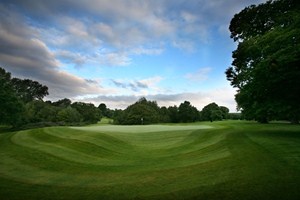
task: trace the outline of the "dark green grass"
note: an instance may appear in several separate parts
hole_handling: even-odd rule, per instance
[[[300,199],[300,126],[276,123],[263,125],[252,122],[236,121],[226,121],[214,123],[198,123],[179,126],[175,125],[134,126],[90,126],[82,128],[53,127],[15,132],[0,133],[0,199]]]

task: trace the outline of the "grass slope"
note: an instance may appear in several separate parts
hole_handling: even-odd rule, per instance
[[[115,126],[109,125],[78,127],[53,127],[0,134],[0,199],[6,199],[300,199],[300,126],[284,124],[276,124],[262,125],[250,122],[234,121],[213,123],[198,123],[186,125]]]

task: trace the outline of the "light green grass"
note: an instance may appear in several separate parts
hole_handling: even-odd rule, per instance
[[[180,125],[114,126],[116,125],[102,125],[82,127],[55,127],[36,129],[0,134],[0,199],[298,199],[300,195],[299,189],[300,183],[300,126],[285,124],[274,124],[262,125],[251,122],[235,121],[212,123],[199,123]]]
[[[125,133],[136,133],[141,134],[139,133],[159,132],[176,131],[195,130],[212,128],[212,126],[206,125],[199,125],[193,124],[195,125],[118,125],[98,126],[77,127],[72,127],[73,129],[86,131],[107,132],[111,132],[116,133],[114,132]]]

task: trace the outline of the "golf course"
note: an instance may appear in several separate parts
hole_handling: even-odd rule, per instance
[[[32,129],[13,132],[1,131],[0,138],[0,196],[2,200],[11,199],[300,199],[300,126],[282,123],[259,124],[255,122],[239,121],[222,121],[220,122],[203,122],[184,124],[174,124],[126,126],[102,124],[80,127],[52,127]]]

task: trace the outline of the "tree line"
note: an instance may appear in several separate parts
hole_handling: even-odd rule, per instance
[[[200,111],[189,102],[185,101],[178,106],[163,107],[159,107],[156,101],[149,101],[145,98],[141,98],[136,102],[123,110],[118,109],[114,110],[107,108],[105,104],[101,103],[97,108],[93,103],[75,102],[71,102],[71,100],[66,98],[54,102],[42,100],[48,93],[48,87],[29,79],[20,79],[11,77],[11,73],[7,72],[2,68],[0,68],[0,124],[10,125],[16,127],[27,127],[59,125],[82,125],[96,123],[103,117],[111,118],[115,124],[142,124],[165,123],[182,123],[200,121],[212,121],[226,119],[230,118],[229,109],[223,106],[218,106],[215,102],[206,106]]]
[[[229,113],[229,109],[223,106],[219,106],[215,103],[211,103],[206,106],[200,111],[195,107],[188,101],[185,101],[178,106],[174,105],[175,106],[164,107],[159,107],[156,101],[149,101],[143,97],[133,104],[129,106],[124,110],[116,110],[113,115],[114,123],[123,125],[140,124],[166,123],[183,123],[201,121],[213,121],[227,119],[230,117]]]
[[[242,114],[229,114],[227,108],[213,103],[209,104],[199,111],[186,100],[178,106],[159,107],[155,101],[149,101],[144,98],[129,106],[124,110],[110,110],[103,103],[96,107],[92,104],[80,102],[72,102],[66,98],[55,102],[43,101],[43,97],[48,96],[48,88],[35,81],[24,79],[12,78],[10,73],[0,67],[0,124],[7,124],[15,126],[19,126],[23,124],[38,123],[77,124],[95,123],[103,116],[113,118],[116,124],[145,124],[163,122],[169,122],[176,123],[180,122],[211,121],[230,118],[254,120],[265,123],[271,120],[288,120],[294,123],[299,123],[300,115],[300,14],[300,0],[270,0],[265,3],[248,6],[232,18],[229,28],[231,33],[231,38],[238,43],[237,48],[232,54],[233,61],[231,66],[225,71],[227,79],[237,90],[235,97],[238,107]]]
[[[77,102],[72,103],[68,98],[59,100],[55,102],[47,101],[43,101],[43,98],[50,93],[48,93],[48,87],[41,84],[39,82],[28,79],[11,78],[11,73],[7,72],[2,68],[0,68],[0,124],[10,125],[14,127],[22,127],[31,125],[36,126],[63,125],[79,125],[97,123],[101,118],[101,111],[91,103]]]

